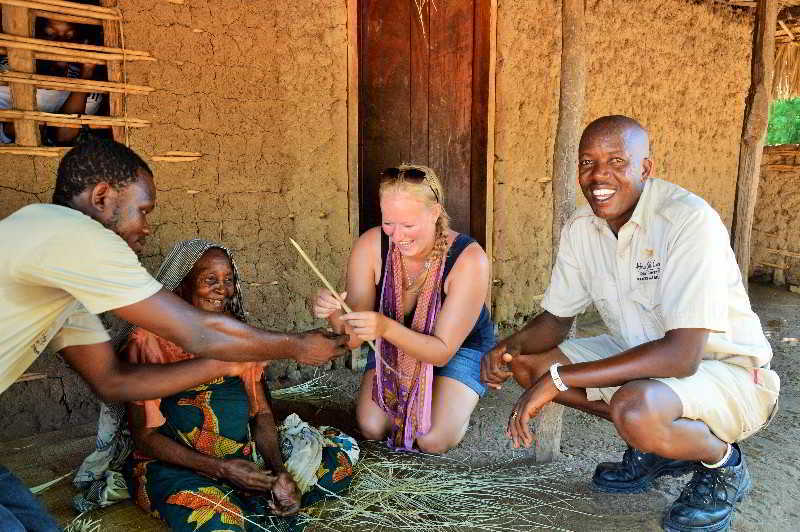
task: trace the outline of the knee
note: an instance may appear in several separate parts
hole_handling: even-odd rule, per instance
[[[655,443],[659,439],[663,422],[663,417],[656,395],[646,381],[634,381],[623,386],[613,395],[610,405],[612,420],[621,436],[631,445],[644,451],[653,452]]]
[[[416,440],[418,449],[424,453],[440,455],[445,453],[456,446],[459,442],[452,442],[445,438],[441,437],[427,435]]]
[[[382,420],[377,420],[369,416],[357,413],[357,423],[360,431],[364,438],[368,440],[380,440],[384,438],[387,432],[386,428]]]

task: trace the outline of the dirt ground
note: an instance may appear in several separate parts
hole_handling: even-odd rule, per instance
[[[611,424],[576,411],[566,410],[563,423],[562,459],[548,466],[535,466],[529,451],[513,450],[504,434],[503,426],[511,405],[521,391],[516,385],[509,385],[499,392],[491,392],[479,403],[466,438],[458,448],[448,453],[446,459],[472,464],[523,462],[550,474],[555,471],[562,489],[586,497],[573,507],[593,515],[559,514],[552,520],[554,528],[582,531],[641,531],[660,530],[660,520],[666,506],[676,497],[689,477],[660,479],[650,493],[635,495],[593,494],[589,488],[589,480],[597,462],[619,459],[625,447]],[[755,285],[751,287],[753,303],[774,349],[773,367],[782,377],[781,410],[771,425],[742,444],[755,484],[750,496],[738,506],[732,529],[736,531],[797,530],[800,525],[800,462],[797,458],[800,438],[800,370],[796,365],[800,355],[800,343],[784,340],[800,337],[800,296],[771,286]],[[75,468],[94,443],[93,424],[84,424],[70,429],[3,443],[0,447],[0,462],[14,471],[29,485],[36,485],[60,476]],[[279,402],[278,409],[298,411],[304,419],[319,420],[351,430],[353,426],[352,398],[360,377],[346,369],[337,369],[332,376],[345,387],[339,395],[343,401],[325,406]],[[102,519],[102,530],[166,530],[159,522],[146,516],[127,501],[95,513],[91,517]],[[74,516],[69,504],[73,491],[68,482],[64,481],[43,494],[44,502],[65,525]],[[581,335],[598,334],[603,326],[586,318],[579,329]]]

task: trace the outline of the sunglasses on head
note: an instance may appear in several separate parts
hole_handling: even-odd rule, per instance
[[[387,168],[382,172],[382,176],[383,176],[393,179],[403,178],[403,180],[418,184],[420,183],[424,183],[427,176],[426,172],[417,168],[412,168],[402,169],[395,167]],[[430,183],[427,183],[433,193],[437,203],[441,203],[438,193]]]

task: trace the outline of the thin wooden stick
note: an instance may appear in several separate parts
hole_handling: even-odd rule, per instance
[[[781,270],[785,270],[790,268],[789,267],[785,265],[780,265],[772,263],[759,261],[760,262],[756,262],[756,264]]]
[[[27,372],[29,373],[24,373],[14,382],[23,382],[43,379],[47,379],[47,375],[43,373]]]
[[[127,55],[130,61],[132,56],[143,57],[155,60],[149,52],[124,49],[117,47],[112,47],[62,41],[52,41],[44,39],[33,38],[2,33],[0,39],[8,41],[53,47],[88,52],[92,52],[112,54],[123,54]]]
[[[54,54],[43,52],[34,52],[33,55],[34,59],[40,60],[76,62],[89,64],[102,65],[106,65],[108,61],[101,59],[85,58],[62,54]],[[0,46],[0,54],[4,54],[7,55],[7,51],[5,47]]]
[[[0,146],[0,155],[4,154],[15,155],[27,155],[51,157],[59,157],[70,148],[66,147],[63,148],[59,147],[29,147],[12,145],[10,146]]]
[[[200,156],[152,156],[151,159],[152,161],[165,162],[187,162],[194,161],[200,159]]]
[[[10,71],[0,73],[0,81],[5,81],[9,83],[17,83],[34,85],[38,87],[62,89],[75,91],[88,92],[101,92],[145,94],[156,90],[150,87],[122,83],[106,82],[50,76]]]
[[[62,56],[64,61],[72,61],[79,62],[84,58],[104,61],[125,59],[129,61],[156,61],[155,57],[138,55],[127,56],[122,53],[118,53],[86,51],[37,43],[19,42],[8,39],[4,36],[0,36],[0,46],[8,48],[28,50],[49,53],[55,55]]]
[[[84,124],[89,125],[101,126],[128,125],[131,127],[146,127],[150,125],[149,121],[137,119],[125,119],[121,117],[114,117],[74,114],[62,114],[33,111],[10,110],[0,110],[0,120],[33,120],[41,122],[64,124],[73,124],[79,126]]]
[[[0,0],[0,4],[24,7],[46,11],[53,11],[66,14],[89,17],[97,19],[118,20],[122,17],[115,10],[87,4],[81,4],[73,2],[50,0]]]
[[[102,25],[102,21],[95,18],[59,13],[37,9],[33,9],[29,11],[32,18],[39,17],[55,20],[80,24],[95,25]]]
[[[343,309],[348,313],[352,313],[352,310],[341,297],[338,293],[325,277],[317,268],[311,259],[307,256],[298,243],[291,238],[289,240],[309,266],[320,279],[326,287],[333,295],[342,306]],[[376,345],[371,340],[367,340],[368,345],[377,353]]]
[[[202,152],[177,151],[176,151],[168,151],[163,154],[169,156],[174,156],[195,157],[199,157],[204,156]]]
[[[783,250],[776,249],[772,248],[764,248],[765,250],[769,252],[787,257],[798,258],[800,258],[800,253]]]

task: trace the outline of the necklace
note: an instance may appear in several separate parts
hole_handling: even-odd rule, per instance
[[[404,257],[401,254],[401,260],[405,277],[404,289],[414,292],[419,291],[422,283],[418,283],[421,279],[424,283],[427,273],[431,265],[431,258],[429,257],[424,263],[422,268],[412,280],[409,276]]]

